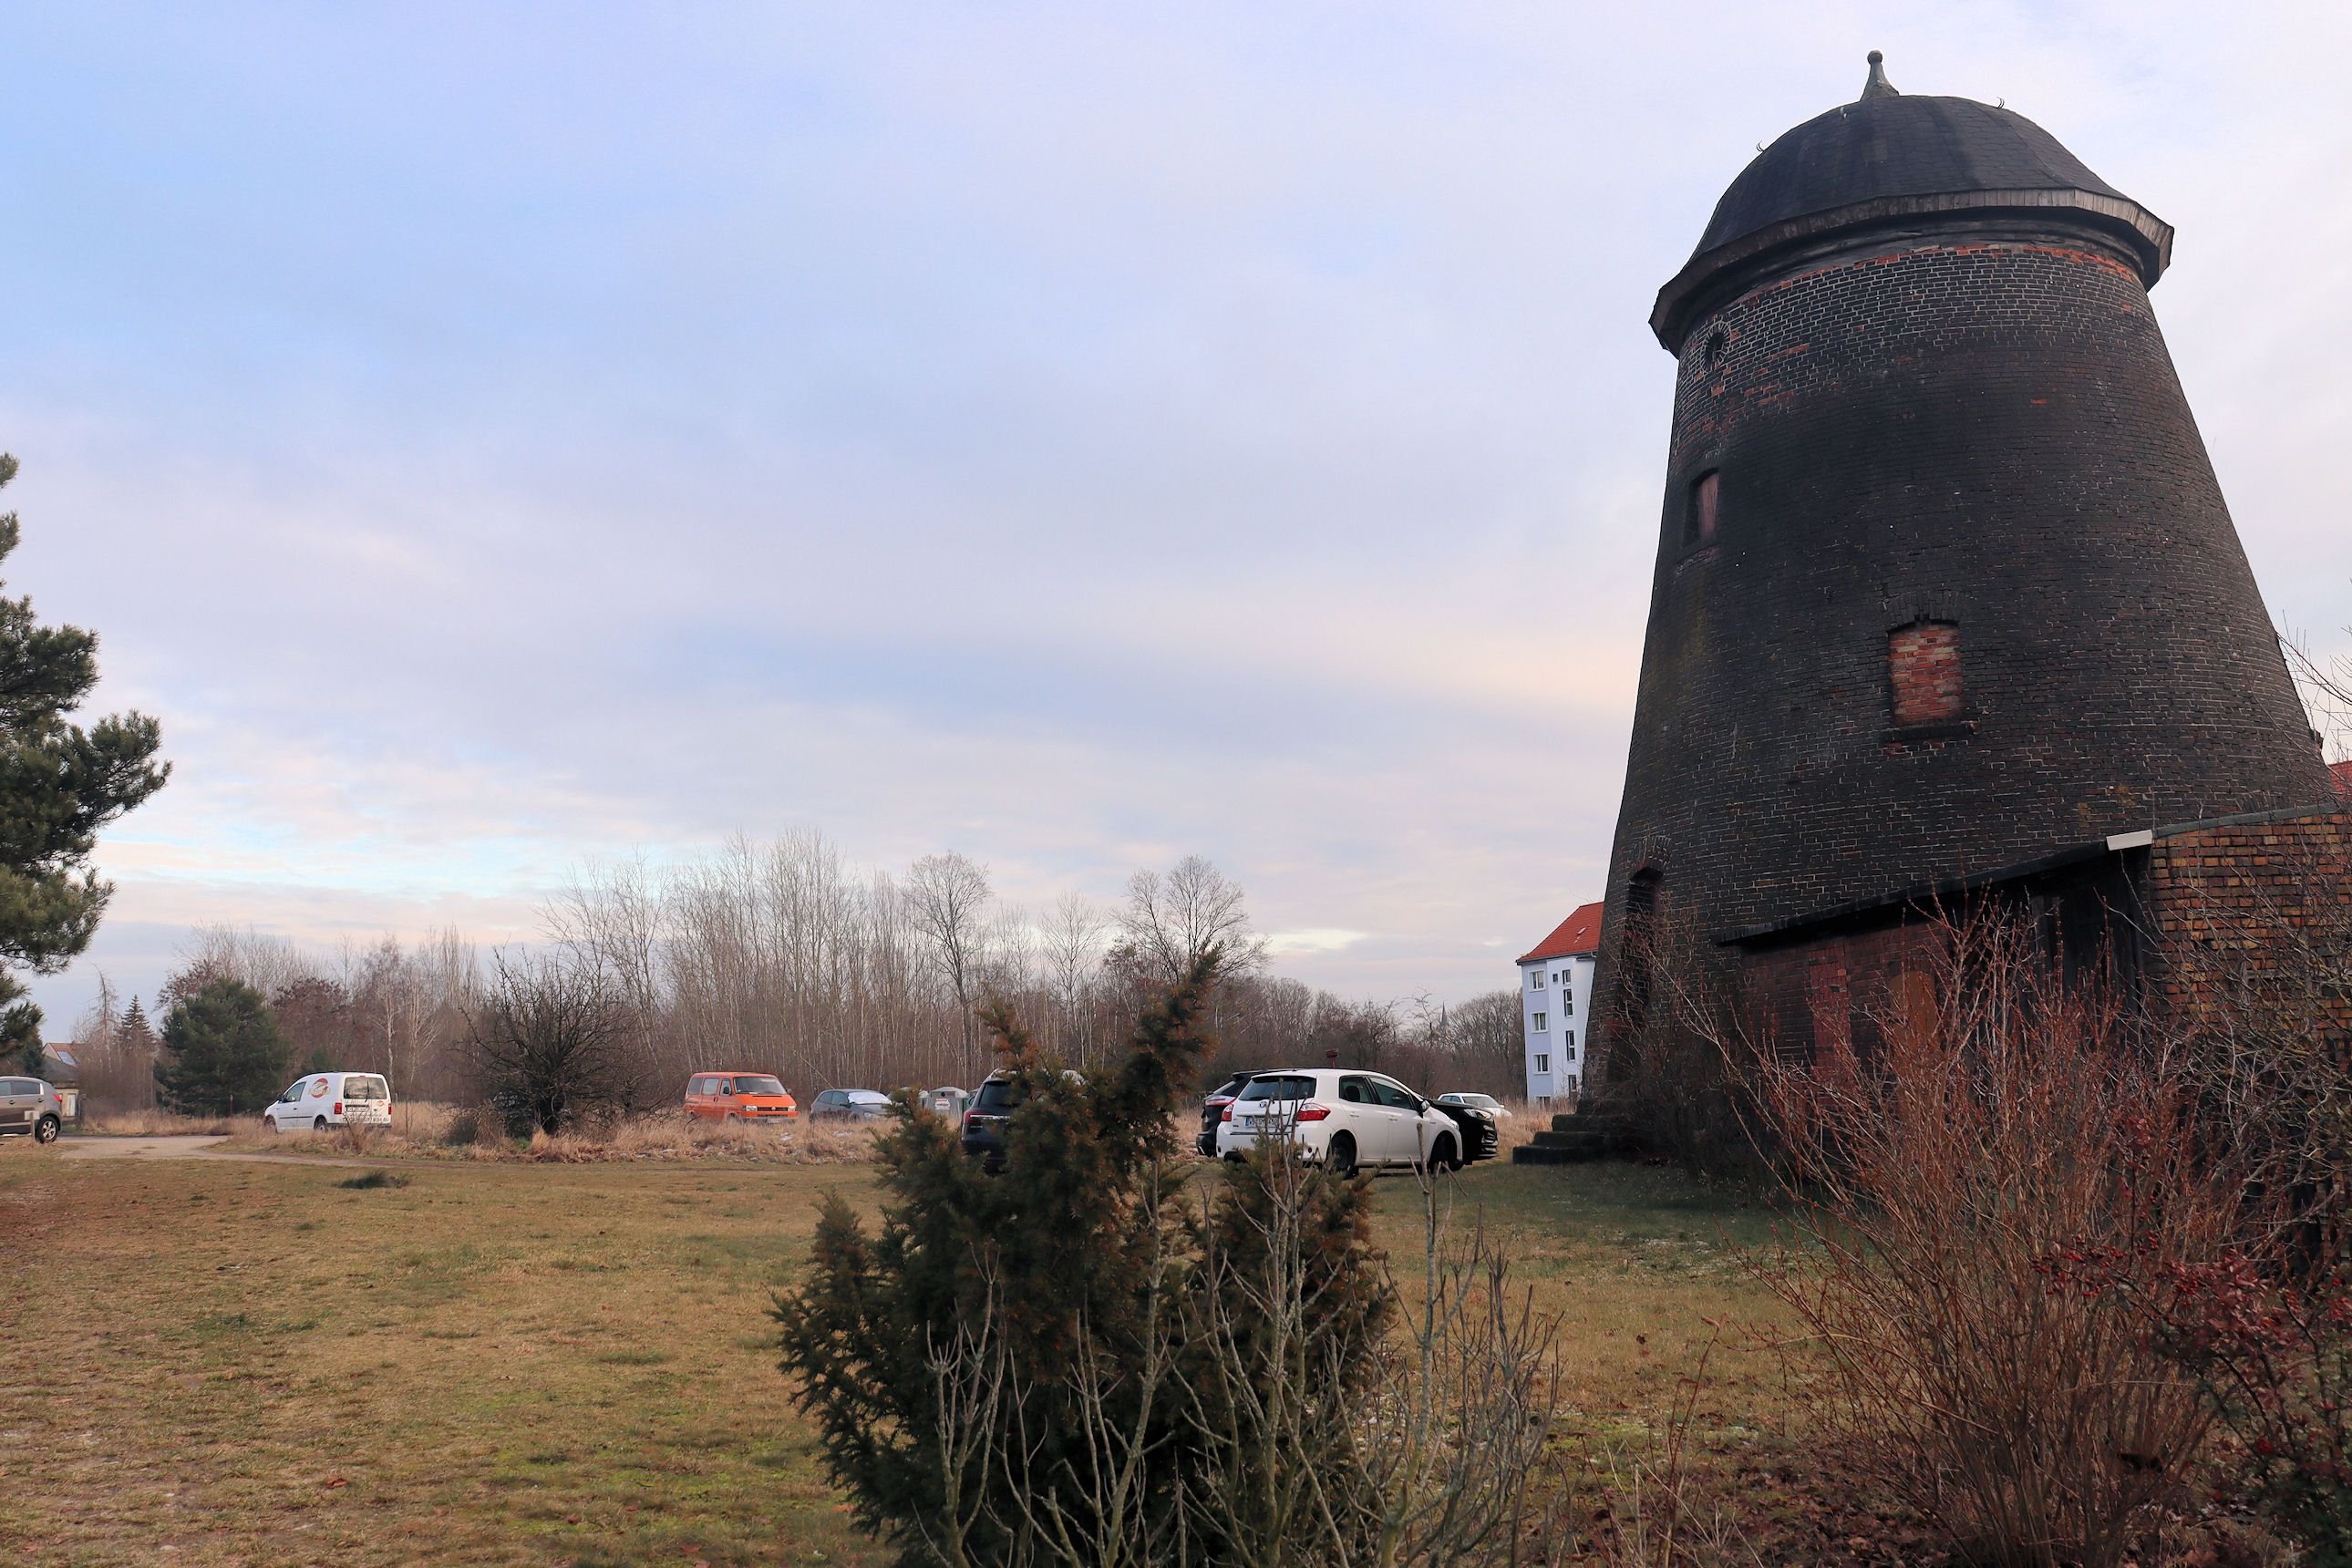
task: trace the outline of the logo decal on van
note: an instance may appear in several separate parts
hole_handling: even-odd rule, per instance
[[[310,1091],[311,1097],[323,1097],[329,1090],[329,1079],[322,1077],[313,1080]]]

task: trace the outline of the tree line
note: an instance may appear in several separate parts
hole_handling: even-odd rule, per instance
[[[927,855],[898,874],[855,868],[822,834],[800,831],[762,842],[739,837],[707,856],[659,869],[638,860],[593,865],[542,907],[541,941],[501,953],[456,931],[326,949],[218,926],[195,931],[150,1009],[105,982],[76,1028],[88,1090],[101,1109],[132,1109],[155,1102],[154,1064],[173,1055],[163,1036],[210,988],[247,987],[283,1045],[279,1073],[335,1068],[384,1073],[402,1098],[476,1102],[518,1013],[557,1005],[593,1037],[608,1099],[650,1105],[668,1101],[691,1071],[721,1066],[775,1070],[803,1097],[823,1088],[973,1085],[995,1065],[975,1009],[1001,1000],[1048,1052],[1082,1068],[1106,1068],[1123,1048],[1138,1010],[1214,945],[1228,956],[1209,1007],[1220,1051],[1203,1071],[1339,1061],[1391,1072],[1433,1093],[1458,1088],[1516,1097],[1523,1086],[1517,997],[1504,989],[1448,1008],[1423,997],[1353,1001],[1274,973],[1242,889],[1205,859],[1190,856],[1167,871],[1138,871],[1112,904],[1066,893],[1041,912],[1000,899],[984,865],[959,853]]]

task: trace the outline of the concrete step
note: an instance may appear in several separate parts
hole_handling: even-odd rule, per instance
[[[1585,1163],[1601,1157],[1598,1152],[1580,1148],[1571,1149],[1530,1143],[1515,1147],[1510,1153],[1513,1164],[1552,1165]]]
[[[1613,1146],[1615,1140],[1609,1135],[1586,1130],[1543,1131],[1535,1135],[1529,1146],[1559,1150],[1590,1151],[1595,1153],[1604,1152]]]
[[[1551,1130],[1560,1131],[1574,1130],[1593,1130],[1620,1134],[1626,1130],[1626,1123],[1622,1118],[1606,1112],[1555,1113],[1550,1119]]]

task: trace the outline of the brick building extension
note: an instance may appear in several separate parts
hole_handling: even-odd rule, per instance
[[[1660,292],[1651,325],[1679,363],[1664,498],[1627,781],[1609,870],[1588,1089],[1625,1069],[1654,978],[1634,957],[1671,929],[1701,967],[1731,979],[1789,1037],[1847,1031],[1900,996],[1924,907],[1998,892],[2037,908],[2072,952],[2102,948],[2136,961],[2200,925],[2192,908],[2267,850],[2344,864],[2347,819],[2303,711],[2148,300],[2169,258],[2172,230],[2021,115],[1966,100],[1897,94],[1874,55],[1864,95],[1780,136],[1726,191],[1691,260]]]

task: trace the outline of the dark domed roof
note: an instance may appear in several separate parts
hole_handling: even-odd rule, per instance
[[[1696,295],[1715,275],[1783,246],[1843,229],[1930,213],[1982,213],[1989,210],[2059,209],[2110,233],[2137,258],[2144,280],[2152,285],[2168,261],[2172,230],[2089,170],[2051,134],[2015,111],[1960,98],[1902,95],[1888,84],[1874,50],[1869,82],[1861,100],[1830,110],[1785,132],[1749,163],[1724,194],[1689,263],[1661,292],[1652,323],[1671,352],[1676,349]]]

